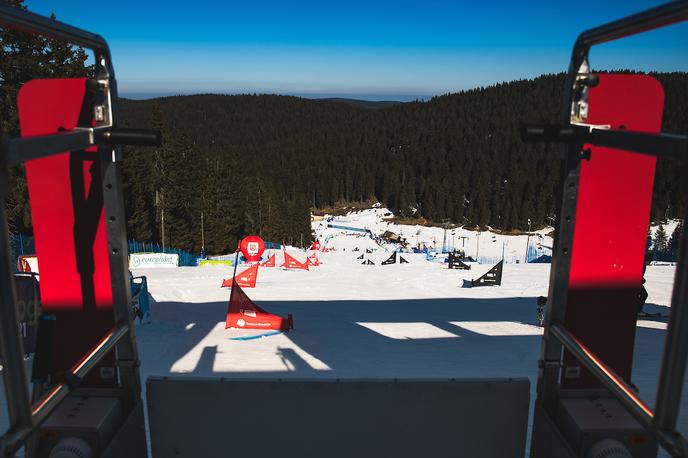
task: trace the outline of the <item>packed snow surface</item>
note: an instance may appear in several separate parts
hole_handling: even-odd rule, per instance
[[[322,264],[307,271],[260,267],[256,289],[244,289],[250,297],[269,312],[281,315],[293,314],[295,330],[261,337],[266,331],[225,330],[224,323],[230,291],[219,287],[223,279],[232,276],[231,267],[219,266],[143,269],[134,271],[134,276],[146,275],[152,299],[152,323],[136,326],[142,377],[166,375],[216,376],[229,377],[363,378],[528,377],[531,382],[531,406],[535,398],[536,369],[543,328],[536,326],[535,297],[547,294],[551,264],[505,264],[501,287],[461,288],[464,279],[478,278],[492,266],[474,263],[470,271],[449,270],[444,263],[427,261],[425,254],[401,253],[409,264],[379,265],[391,255],[392,244],[378,243],[362,232],[327,228],[327,221],[316,221],[312,223],[317,236],[332,251],[316,254]],[[634,361],[633,382],[649,405],[653,405],[667,321],[658,317],[638,320]],[[378,208],[336,219],[333,223],[370,230],[376,236],[388,230],[400,234],[413,243],[433,243],[441,249],[444,229],[395,225],[385,222],[385,209]],[[472,256],[478,248],[487,255],[500,256],[504,252],[524,253],[527,236],[509,237],[491,233],[456,229],[453,244]],[[649,295],[646,311],[668,313],[675,266],[648,266],[646,276]],[[288,252],[302,262],[311,253],[288,247]],[[535,236],[541,244],[552,247],[547,229]],[[8,424],[3,390],[0,403],[2,427]],[[680,420],[680,430],[688,432],[688,416],[684,407]],[[362,265],[361,255],[376,265]],[[284,256],[277,251],[278,267]],[[258,337],[251,340],[235,340],[242,337]]]

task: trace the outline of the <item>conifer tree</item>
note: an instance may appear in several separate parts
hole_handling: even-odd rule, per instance
[[[679,245],[682,233],[682,222],[681,220],[674,230],[668,242],[668,250],[671,255],[675,260],[678,253]]]
[[[126,148],[123,175],[129,236],[147,242],[161,242],[161,214],[165,211],[166,244],[195,251],[201,250],[200,213],[204,214],[205,244],[209,255],[234,251],[238,239],[252,232],[274,242],[308,240],[310,233],[309,210],[343,201],[374,199],[407,217],[413,214],[436,222],[499,227],[503,229],[526,229],[530,217],[534,229],[547,225],[557,206],[560,164],[555,144],[522,144],[517,129],[522,122],[557,123],[564,77],[563,73],[438,96],[429,101],[368,108],[337,102],[268,95],[198,95],[141,101],[119,100],[123,124],[134,127],[162,129],[165,145],[160,149]],[[85,69],[85,53],[79,49],[0,29],[3,56],[0,60],[0,115],[5,133],[16,135],[16,91],[25,80],[38,76],[79,76]],[[655,74],[667,93],[663,127],[665,132],[684,132],[688,121],[687,73]],[[651,218],[662,218],[666,208],[685,209],[682,194],[675,192],[686,178],[671,160],[658,160]],[[22,167],[11,170],[10,218],[17,231],[30,231],[30,218]],[[20,8],[24,1],[12,0]]]
[[[661,224],[655,233],[654,240],[654,248],[655,252],[659,253],[663,253],[667,251],[667,235],[663,226]]]
[[[4,136],[15,137],[19,135],[19,127],[16,101],[19,90],[24,83],[35,78],[81,77],[92,75],[93,68],[86,65],[87,55],[83,49],[64,42],[9,28],[0,27],[0,128]],[[6,201],[7,215],[11,227],[18,232],[27,233],[32,231],[27,187],[23,166],[16,166],[10,169],[9,184],[9,195]],[[25,0],[4,0],[16,8],[26,9]],[[56,19],[54,13],[51,18]]]

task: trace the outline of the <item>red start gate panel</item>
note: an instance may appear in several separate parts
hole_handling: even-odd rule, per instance
[[[100,162],[95,148],[83,151],[68,152],[26,162],[26,170],[37,256],[40,269],[40,290],[43,310],[55,316],[50,373],[57,378],[75,363],[112,328],[114,321],[112,310],[113,300],[103,204]],[[51,134],[81,126],[93,126],[93,108],[84,78],[31,80],[21,88],[18,98],[18,110],[22,137]],[[108,385],[116,383],[113,358],[106,359],[88,378],[88,382]]]
[[[582,161],[577,202],[565,325],[577,338],[626,381],[630,381],[639,296],[642,278],[655,167],[655,157],[602,147],[585,145],[584,150],[589,150],[590,156]],[[599,85],[589,90],[589,115],[587,124],[608,125],[612,128],[655,133],[660,131],[664,100],[663,88],[656,79],[644,75],[599,74]],[[570,354],[566,354],[562,386],[580,388],[600,386],[597,381]]]

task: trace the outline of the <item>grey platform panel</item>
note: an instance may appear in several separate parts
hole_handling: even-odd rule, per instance
[[[249,456],[257,458],[284,457],[392,457],[396,458],[443,457],[486,457],[505,458],[524,457],[529,403],[529,379],[346,380],[208,379],[181,377],[152,377],[147,380],[147,397],[153,457],[238,457]]]

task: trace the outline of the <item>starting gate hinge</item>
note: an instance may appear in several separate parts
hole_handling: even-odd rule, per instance
[[[538,359],[538,368],[560,368],[564,367],[563,361],[559,360],[544,360],[540,359],[539,361]]]

